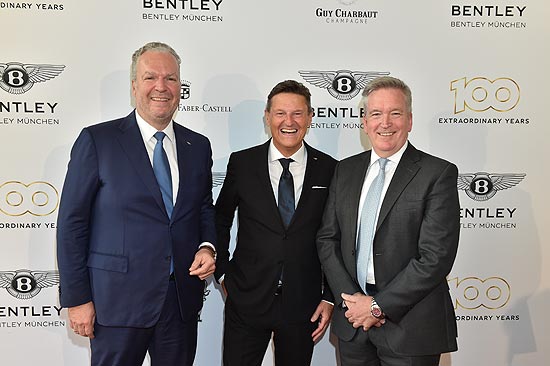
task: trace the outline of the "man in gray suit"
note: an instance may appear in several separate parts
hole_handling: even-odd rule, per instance
[[[328,282],[335,297],[332,331],[338,336],[342,365],[437,366],[441,354],[457,350],[457,329],[454,310],[446,279],[455,259],[459,237],[459,203],[456,185],[458,170],[454,164],[418,150],[408,142],[408,135],[412,128],[412,98],[410,88],[401,80],[390,77],[382,77],[372,81],[364,90],[361,104],[365,109],[363,124],[373,149],[343,160],[336,167],[317,240],[318,251]]]

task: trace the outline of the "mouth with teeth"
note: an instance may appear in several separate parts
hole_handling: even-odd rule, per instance
[[[383,137],[389,137],[395,134],[395,132],[378,132],[377,134]]]
[[[294,128],[294,129],[287,128],[283,128],[279,131],[281,131],[281,133],[286,134],[293,134],[298,132],[298,130]]]
[[[170,99],[166,97],[151,97],[151,100],[157,102],[166,102]]]

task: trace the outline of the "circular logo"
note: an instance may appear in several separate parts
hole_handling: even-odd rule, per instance
[[[24,65],[19,63],[9,63],[3,73],[0,83],[0,87],[10,93],[15,94],[22,94],[29,90],[33,86],[33,82],[29,82],[29,75],[24,67]]]
[[[487,200],[491,198],[496,194],[496,190],[494,188],[493,182],[490,177],[488,173],[478,173],[475,177],[470,184],[470,191],[475,195],[473,198],[479,201],[483,201]]]
[[[11,280],[11,287],[16,291],[23,294],[31,292],[36,289],[36,281],[34,277],[28,272],[20,272]]]
[[[36,216],[46,216],[52,213],[57,209],[59,202],[59,195],[56,189],[49,183],[40,181],[31,183],[27,185],[23,183],[15,181],[10,181],[0,185],[0,211],[5,214],[11,216],[20,216],[29,213]]]
[[[334,79],[332,83],[332,87],[341,94],[350,94],[356,90],[357,84],[351,73],[344,72],[340,72]]]
[[[476,277],[468,277],[461,280],[457,278],[448,281],[451,285],[451,291],[454,298],[455,308],[460,307],[464,309],[473,310],[482,307],[493,310],[504,307],[510,299],[511,293],[510,285],[503,278],[497,277],[490,277],[485,279],[481,279]]]

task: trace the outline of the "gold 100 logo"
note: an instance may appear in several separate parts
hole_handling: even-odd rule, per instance
[[[499,78],[492,80],[482,77],[476,77],[469,80],[465,77],[451,82],[450,90],[455,92],[455,99],[454,114],[463,113],[467,109],[477,112],[485,111],[491,109],[501,112],[511,111],[518,104],[520,97],[520,90],[518,84],[513,80],[509,78]]]
[[[509,284],[503,278],[497,277],[490,277],[485,279],[481,279],[476,277],[467,277],[463,279],[454,278],[448,280],[449,286],[455,309],[460,308],[471,310],[477,309],[481,307],[493,310],[504,307],[509,301],[511,293]]]
[[[28,213],[37,216],[45,216],[51,214],[57,209],[59,202],[59,195],[54,186],[49,183],[41,181],[34,182],[27,184],[15,181],[9,181],[0,185],[0,211],[5,214],[11,216],[21,216]]]

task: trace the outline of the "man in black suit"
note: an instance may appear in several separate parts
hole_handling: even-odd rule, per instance
[[[364,128],[374,149],[343,160],[336,166],[321,227],[317,237],[318,252],[329,284],[335,296],[335,308],[332,330],[338,337],[342,365],[437,366],[440,358],[440,354],[457,350],[457,326],[446,278],[452,267],[457,251],[459,236],[459,203],[456,185],[458,171],[454,164],[417,150],[408,141],[408,134],[412,128],[412,99],[410,89],[401,80],[390,77],[382,77],[372,81],[364,90],[361,106],[365,107]]]
[[[331,178],[336,161],[331,157],[307,145],[303,140],[313,118],[309,90],[300,83],[289,79],[276,85],[269,94],[265,111],[265,121],[270,128],[272,139],[261,145],[234,153],[230,156],[225,180],[216,204],[216,222],[219,253],[215,275],[226,293],[223,361],[225,366],[261,365],[267,347],[273,333],[276,364],[286,366],[310,365],[314,344],[322,335],[329,324],[332,313],[332,295],[323,284],[323,277],[315,243],[315,236],[320,224]],[[230,261],[229,256],[230,230],[238,207],[238,230],[236,247]]]

